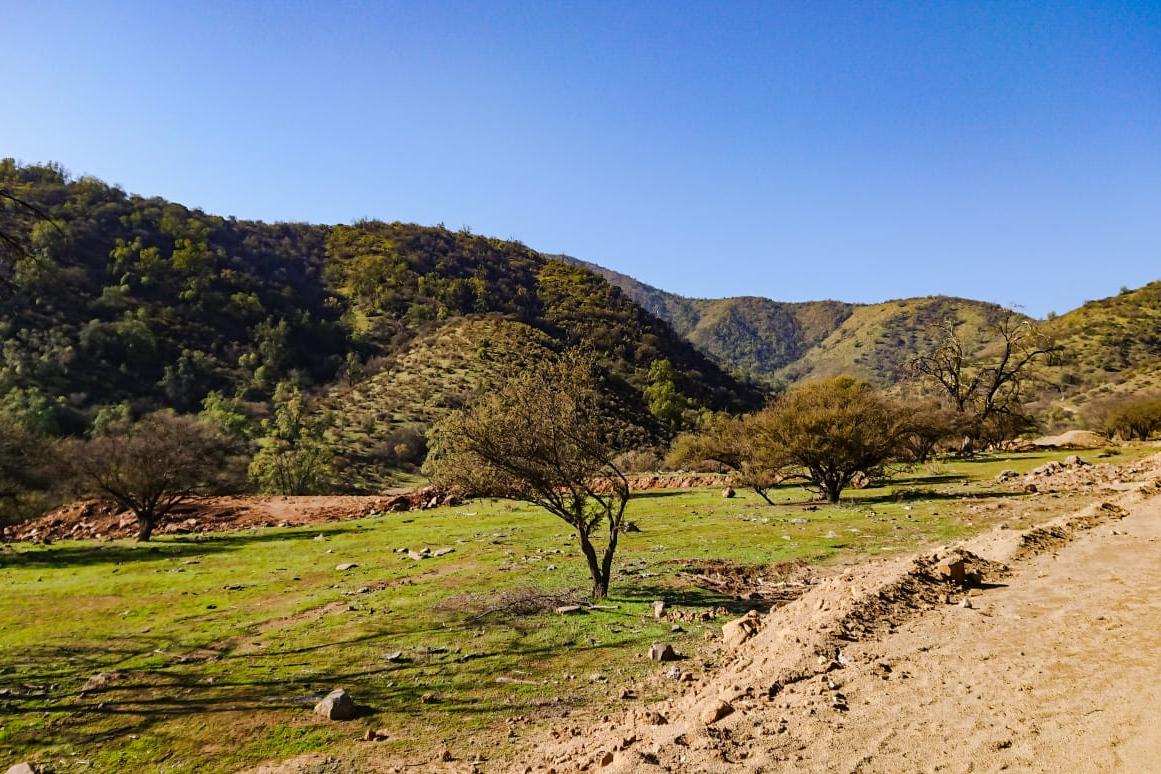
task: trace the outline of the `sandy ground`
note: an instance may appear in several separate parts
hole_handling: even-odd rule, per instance
[[[1059,521],[1053,530],[1023,533],[1000,529],[966,543],[970,567],[980,568],[984,583],[966,592],[936,578],[932,570],[949,549],[928,557],[871,564],[835,578],[765,618],[757,636],[726,651],[724,667],[701,677],[675,698],[634,709],[592,729],[557,727],[513,768],[517,771],[757,771],[865,772],[1096,771],[1161,772],[1161,486],[1155,484]],[[724,701],[732,711],[712,722],[704,713]]]

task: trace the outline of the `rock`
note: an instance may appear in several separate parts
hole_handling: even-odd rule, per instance
[[[936,569],[940,576],[958,584],[963,584],[965,581],[965,566],[962,559],[953,559],[949,558],[944,560],[937,565]]]
[[[643,723],[654,726],[667,725],[668,721],[664,715],[656,711],[647,711],[642,715],[641,719]]]
[[[701,712],[701,719],[707,726],[715,723],[731,714],[735,711],[732,705],[720,698],[709,703]]]
[[[637,533],[642,532],[638,525],[637,526],[635,522],[629,521],[623,524],[621,528],[621,532],[626,533]]]
[[[613,752],[609,751],[606,751],[599,757],[598,762],[600,766],[605,767],[611,765],[613,762],[615,757]]]
[[[1037,493],[1038,489],[1037,485],[1030,483],[1024,485],[1023,489],[1025,493]]]
[[[1063,463],[1064,465],[1074,467],[1083,467],[1091,465],[1077,455],[1070,455],[1064,458]]]
[[[678,656],[670,643],[654,642],[650,648],[648,653],[649,659],[659,662],[664,662],[677,660]]]
[[[1020,477],[1017,471],[1010,469],[1004,469],[995,478],[996,481],[1003,482]]]
[[[555,608],[555,613],[561,615],[580,614],[584,612],[583,606],[577,605],[566,605]]]
[[[338,571],[345,571],[359,567],[357,563],[343,563],[336,565],[335,570]]]
[[[657,600],[652,603],[652,609],[654,617],[658,619],[663,618],[668,604],[663,600]]]
[[[439,557],[447,555],[453,552],[456,549],[448,547],[450,548],[443,548],[436,550],[433,554],[434,557]]]
[[[736,493],[734,489],[730,487],[726,487],[722,492],[722,497],[728,499],[735,497]]]
[[[859,471],[853,475],[850,481],[850,486],[855,489],[864,489],[869,487],[872,482],[869,476],[865,472]]]
[[[80,692],[88,692],[103,689],[123,679],[124,674],[116,671],[98,673],[90,677],[82,687]]]
[[[10,766],[7,770],[7,774],[37,774],[37,769],[31,764],[27,762],[22,762]]]
[[[314,706],[314,713],[331,720],[350,720],[355,718],[357,713],[356,706],[353,700],[345,690],[340,688],[333,691]]]
[[[960,603],[960,607],[967,609],[972,609],[973,605],[969,597],[965,596]]]
[[[756,611],[750,611],[747,615],[724,624],[722,630],[722,638],[725,645],[731,649],[736,649],[760,630],[761,626],[761,615]]]
[[[402,651],[394,651],[396,652],[391,652],[384,655],[385,660],[392,662],[397,662],[402,660],[403,656]]]
[[[452,754],[449,749],[445,748],[441,753],[438,759],[441,762],[452,762],[454,759]]]

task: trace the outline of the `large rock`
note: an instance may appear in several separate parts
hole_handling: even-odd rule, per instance
[[[723,644],[730,649],[735,649],[756,634],[761,629],[761,615],[756,611],[750,611],[746,616],[723,624],[722,633]]]
[[[7,774],[37,774],[37,769],[31,764],[26,762],[22,762],[10,766],[7,770]]]
[[[735,497],[736,493],[734,489],[730,487],[726,487],[722,492],[722,497],[727,499]]]
[[[663,600],[655,600],[652,604],[652,610],[655,618],[660,619],[664,617],[667,606],[667,603]]]
[[[350,720],[355,718],[357,714],[357,709],[352,697],[343,689],[336,689],[315,705],[314,712],[330,720]]]

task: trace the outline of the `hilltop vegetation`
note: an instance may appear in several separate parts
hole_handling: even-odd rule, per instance
[[[195,413],[211,393],[237,399],[248,414],[262,417],[280,384],[290,384],[319,397],[336,418],[336,433],[355,447],[361,442],[350,429],[368,421],[367,397],[375,399],[374,417],[404,423],[424,422],[475,387],[497,366],[519,364],[515,355],[577,347],[591,349],[654,434],[668,431],[652,418],[643,391],[656,381],[650,370],[660,360],[683,409],[691,413],[757,405],[759,393],[726,373],[613,286],[588,271],[547,258],[518,243],[403,223],[362,222],[352,226],[270,224],[219,217],[161,199],[137,197],[93,178],[72,179],[58,166],[25,166],[0,161],[0,187],[48,215],[47,219],[6,199],[0,210],[0,232],[12,237],[2,264],[4,302],[0,312],[0,404],[6,412],[51,434],[82,434],[111,415],[138,414],[164,407]],[[395,387],[411,381],[439,385],[440,396]],[[434,361],[423,352],[434,345],[443,350]],[[456,375],[432,373],[441,364]]]

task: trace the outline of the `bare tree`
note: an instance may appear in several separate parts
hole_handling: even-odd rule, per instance
[[[608,596],[613,560],[630,491],[626,478],[613,460],[622,447],[617,441],[616,422],[602,398],[603,392],[592,357],[568,354],[525,372],[514,374],[464,408],[451,413],[433,429],[426,470],[436,485],[462,490],[467,495],[509,498],[538,505],[569,524],[577,535],[593,584],[592,595],[596,600]],[[599,559],[594,539],[603,526],[607,532]]]
[[[1031,320],[1010,313],[991,327],[995,341],[977,356],[971,355],[959,331],[962,323],[947,319],[940,327],[941,341],[931,353],[918,356],[910,362],[913,373],[937,386],[957,412],[971,417],[971,436],[979,438],[988,425],[1009,425],[996,419],[999,415],[1020,415],[1026,387],[1036,364],[1054,361],[1062,349]]]
[[[117,422],[105,434],[84,442],[73,443],[70,459],[81,488],[87,493],[109,497],[136,516],[138,523],[138,541],[148,541],[158,523],[179,505],[197,496],[220,490],[235,482],[239,468],[232,457],[233,444],[205,421],[162,411],[147,415],[137,422]]]

